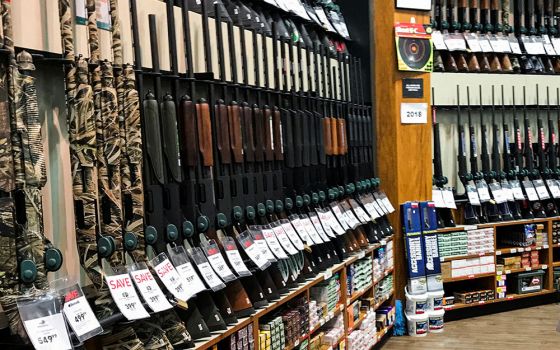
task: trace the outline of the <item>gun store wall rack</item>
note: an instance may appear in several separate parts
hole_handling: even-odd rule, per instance
[[[344,335],[340,338],[338,343],[344,342],[349,334],[359,327],[360,320],[350,327],[347,311],[354,302],[362,298],[373,298],[375,289],[381,280],[393,273],[393,267],[387,268],[383,273],[383,277],[376,279],[371,277],[372,282],[363,289],[348,296],[346,292],[347,286],[347,268],[359,260],[367,257],[374,258],[376,250],[385,246],[394,239],[391,237],[378,244],[372,245],[356,254],[349,257],[344,261],[326,270],[294,289],[290,290],[278,300],[257,311],[254,315],[239,320],[239,322],[222,333],[213,335],[210,339],[203,339],[195,343],[196,350],[217,349],[219,343],[224,341],[241,329],[252,323],[255,341],[254,348],[259,349],[259,322],[278,311],[289,302],[299,297],[304,297],[309,301],[311,288],[339,273],[341,295],[335,309],[325,318],[321,319],[319,324],[314,325],[311,329],[294,344],[287,346],[285,350],[295,349],[299,343],[309,338],[318,332],[322,325],[342,313],[344,318]],[[394,305],[394,284],[393,289],[382,298],[378,300],[372,309],[376,310],[383,305]],[[377,337],[377,343],[381,342],[384,338],[390,336],[391,325],[383,329],[378,330]]]
[[[475,300],[467,302],[458,302],[456,297],[453,304],[445,306],[446,312],[445,317],[449,319],[464,318],[514,307],[523,307],[519,300],[531,298],[531,306],[538,302],[543,303],[550,303],[558,300],[558,289],[555,283],[554,267],[560,266],[560,244],[554,243],[553,227],[560,222],[560,216],[540,219],[521,220],[473,225],[461,225],[443,228],[437,230],[440,240],[443,235],[462,232],[474,232],[474,230],[486,229],[484,236],[493,238],[493,249],[484,253],[441,257],[442,271],[447,269],[444,264],[451,265],[460,261],[484,258],[489,258],[493,265],[497,267],[493,271],[469,274],[456,277],[443,276],[445,294],[444,298],[452,296],[454,292],[461,292],[455,296],[481,290],[490,290],[496,297],[487,299]],[[546,244],[524,247],[506,246],[500,242],[503,237],[513,233],[530,224],[543,225],[543,232]],[[542,287],[530,292],[510,291],[512,285],[511,280],[520,274],[536,271],[544,271]],[[498,268],[504,257],[516,259],[525,253],[533,254],[538,257],[538,263],[527,267],[505,268]],[[505,288],[499,285],[499,281],[504,279],[508,281]],[[441,242],[440,244],[440,257],[441,255]]]

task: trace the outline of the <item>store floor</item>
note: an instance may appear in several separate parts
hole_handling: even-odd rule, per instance
[[[406,349],[423,350],[441,349],[450,350],[500,349],[507,350],[548,349],[558,349],[560,342],[560,333],[556,333],[556,327],[560,317],[560,304],[551,304],[474,318],[450,322],[445,325],[445,332],[438,334],[429,334],[424,338],[404,337],[391,337],[385,345],[382,350],[402,350]]]

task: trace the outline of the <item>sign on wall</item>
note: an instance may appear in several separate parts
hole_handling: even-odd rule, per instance
[[[431,10],[431,0],[396,0],[396,7],[399,8],[405,9],[424,10]]]

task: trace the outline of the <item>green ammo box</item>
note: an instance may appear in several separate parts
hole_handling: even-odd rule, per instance
[[[508,277],[507,281],[512,283],[508,288],[508,292],[512,292],[517,294],[521,294],[532,293],[541,291],[543,287],[545,271],[541,270],[536,270],[536,271],[521,273]]]

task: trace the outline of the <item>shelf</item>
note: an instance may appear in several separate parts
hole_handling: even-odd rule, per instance
[[[391,290],[391,292],[387,294],[379,301],[374,305],[373,309],[374,311],[378,309],[381,305],[391,298],[394,292],[394,290]]]
[[[558,244],[552,244],[551,247],[554,248],[559,248],[560,247],[560,243],[556,243]]]
[[[301,341],[302,342],[309,337],[309,334],[307,334],[301,337],[295,342],[292,345],[288,346],[285,347],[284,350],[291,350],[295,348],[300,345]]]
[[[470,230],[477,229],[477,226],[475,225],[458,225],[455,227],[450,227],[440,228],[436,230],[437,233],[456,232]]]
[[[542,245],[544,246],[534,247],[516,247],[504,248],[496,249],[496,255],[498,256],[504,254],[513,254],[525,252],[536,251],[548,249],[550,247],[547,245]]]
[[[393,328],[393,324],[392,324],[382,330],[378,331],[377,334],[377,342],[378,342]]]
[[[336,316],[341,313],[344,308],[343,304],[339,304],[336,308],[325,317],[321,318],[318,324],[314,325],[310,330],[308,334],[309,335],[313,334],[315,332],[319,329],[325,324],[330,321]]]
[[[443,262],[448,261],[465,259],[469,259],[487,256],[493,256],[496,254],[493,252],[489,252],[487,253],[482,253],[470,255],[452,256],[444,257],[440,257],[440,261]]]
[[[365,316],[361,317],[354,323],[354,325],[347,330],[348,334],[350,334],[350,333],[358,328],[360,328],[359,327],[365,318]]]
[[[519,299],[522,299],[535,296],[547,295],[548,294],[557,293],[553,290],[541,290],[543,291],[533,293],[523,294],[511,294],[506,296],[506,298],[490,300],[486,301],[481,301],[469,304],[455,304],[452,306],[444,308],[448,311],[465,308],[480,306],[488,304],[492,304]]]
[[[253,315],[248,317],[237,320],[240,321],[236,325],[230,326],[225,331],[221,331],[219,334],[215,334],[208,338],[204,338],[195,342],[195,349],[206,349],[210,348],[222,340],[226,339],[228,337],[232,334],[245,327],[253,322]]]
[[[375,285],[377,284],[387,276],[393,272],[394,271],[394,267],[392,267],[390,268],[385,270],[382,277],[378,279],[373,281],[373,285]]]
[[[474,274],[466,276],[456,277],[455,278],[443,279],[443,283],[447,283],[454,282],[469,280],[482,278],[491,277],[495,276],[495,272],[491,272],[493,273]]]
[[[347,300],[347,306],[351,305],[353,303],[362,296],[363,296],[363,294],[372,288],[375,284],[376,283],[371,283],[368,285],[360,291],[358,292],[353,293],[349,300]]]
[[[555,267],[560,267],[560,262],[553,262],[552,266]]]
[[[479,228],[487,228],[496,226],[497,227],[516,225],[519,225],[535,223],[544,223],[548,221],[549,220],[556,218],[556,217],[552,218],[541,218],[529,219],[515,220],[490,223],[480,224],[476,226]]]
[[[510,269],[502,271],[497,271],[496,274],[497,276],[505,274],[506,275],[515,273],[526,272],[542,269],[544,270],[548,269],[548,265],[544,264],[542,264],[535,267],[526,267],[515,269]]]

